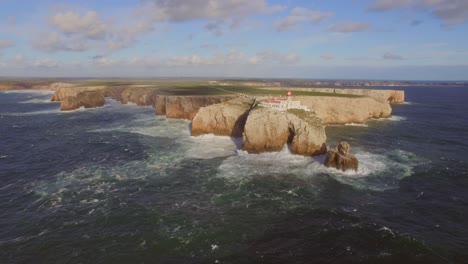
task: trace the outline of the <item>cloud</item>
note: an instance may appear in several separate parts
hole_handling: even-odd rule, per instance
[[[344,33],[359,32],[369,31],[371,27],[369,23],[355,22],[343,22],[339,23],[333,24],[328,27],[328,31]]]
[[[118,50],[130,47],[143,35],[156,30],[152,22],[145,18],[141,18],[137,16],[139,14],[129,13],[129,17],[124,17],[120,18],[121,23],[108,23],[93,10],[90,10],[82,14],[72,11],[65,11],[51,15],[48,20],[51,28],[47,33],[36,36],[32,43],[33,47],[41,51],[52,52],[64,51],[79,52],[96,49],[109,53]]]
[[[259,64],[274,63],[293,64],[299,62],[300,58],[298,55],[294,54],[282,54],[278,52],[272,51],[262,51],[253,56],[249,59],[249,63],[252,64]]]
[[[214,36],[218,36],[218,37],[223,35],[224,33],[222,29],[221,28],[221,21],[218,21],[214,22],[210,22],[205,25],[205,29],[206,29],[211,32]]]
[[[325,60],[332,60],[336,57],[332,54],[324,54],[319,57]]]
[[[223,19],[237,17],[244,17],[258,13],[267,13],[276,12],[285,8],[281,6],[271,6],[264,0],[188,0],[150,0],[145,2],[140,11],[150,16],[156,21],[181,22],[199,20]]]
[[[410,24],[412,26],[417,26],[423,23],[423,21],[419,20],[412,20]]]
[[[405,59],[401,56],[393,53],[388,52],[386,53],[381,57],[385,60],[401,60]]]
[[[39,59],[41,60],[36,60],[31,63],[30,66],[34,67],[43,68],[57,68],[59,65],[60,64],[56,61],[52,59]]]
[[[96,40],[105,39],[109,35],[111,30],[109,26],[100,18],[98,16],[96,12],[91,10],[82,15],[76,12],[66,12],[55,14],[50,19],[51,26],[52,25],[62,33],[67,34],[77,34],[89,39]]]
[[[43,34],[41,36],[35,39],[33,43],[33,47],[39,50],[47,52],[69,51],[78,52],[82,52],[87,50],[90,48],[83,40],[79,39],[70,39],[64,38],[56,32],[49,33]]]
[[[324,12],[312,10],[304,8],[296,7],[291,11],[289,15],[282,19],[273,23],[276,30],[280,32],[293,30],[298,24],[307,22],[315,24],[320,22],[324,20],[329,17],[333,16],[333,13],[329,12]]]
[[[376,0],[366,8],[368,9],[366,10],[371,11],[380,12],[387,11],[399,8],[405,7],[409,5],[414,1],[412,0]]]
[[[443,21],[443,26],[451,26],[464,23],[468,21],[468,1],[464,0],[418,0],[415,5],[418,8],[427,9],[434,16]]]
[[[194,54],[195,55],[181,56],[174,56],[162,61],[163,66],[186,66],[209,65],[219,65],[240,64],[245,63],[245,55],[243,52],[235,51],[229,51],[227,52],[217,52],[210,56],[202,56]]]
[[[0,39],[0,50],[12,47],[13,45],[10,41],[6,40],[4,40]]]
[[[7,21],[7,25],[8,27],[12,27],[16,25],[16,17],[14,16],[8,16]]]
[[[464,0],[376,0],[366,8],[369,11],[382,12],[396,9],[411,8],[429,12],[433,16],[443,21],[441,26],[452,26],[465,23],[468,21],[468,1]]]

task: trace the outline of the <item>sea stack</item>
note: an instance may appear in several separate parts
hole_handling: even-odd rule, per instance
[[[324,164],[327,167],[332,167],[342,171],[351,170],[357,171],[358,169],[359,163],[356,157],[349,153],[351,147],[348,142],[343,141],[338,144],[335,150],[329,150],[325,159]]]

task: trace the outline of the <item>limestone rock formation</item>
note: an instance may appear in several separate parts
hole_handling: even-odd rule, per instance
[[[90,91],[99,91],[103,89],[105,87],[75,87],[67,85],[61,86],[57,84],[58,87],[51,99],[51,101],[61,101],[67,97],[71,96],[75,96],[75,97],[80,93]]]
[[[192,120],[195,116],[200,108],[203,107],[223,102],[234,98],[234,96],[166,96],[165,104],[166,106],[165,113],[167,118],[186,119]]]
[[[75,96],[68,96],[64,98],[61,102],[61,111],[66,111],[73,110],[77,109],[81,107],[90,108],[102,106],[105,104],[105,99],[103,93],[99,91],[87,91],[79,93]]]
[[[326,138],[324,126],[320,119],[315,116],[313,112],[306,112],[302,110],[296,110],[284,112],[269,108],[257,107],[250,112],[244,129],[243,138],[243,149],[251,153],[256,153],[270,151],[278,151],[282,149],[286,143],[291,143],[291,152],[295,154],[306,155],[319,155],[326,153],[326,146],[325,144]]]
[[[240,97],[225,102],[200,108],[192,122],[192,135],[210,134],[231,136],[234,137],[241,137],[244,130],[244,126],[251,108],[254,103],[254,99]]]
[[[332,88],[292,88],[293,92],[298,91],[302,91],[313,92],[334,94],[343,95],[352,95],[368,97],[372,98],[378,101],[387,102],[394,104],[399,104],[404,103],[405,97],[405,92],[402,90],[386,90],[364,89],[354,89]],[[266,89],[273,90],[279,90],[284,88],[269,87]]]
[[[354,155],[350,154],[350,146],[348,142],[343,141],[338,144],[335,150],[329,150],[325,159],[324,164],[327,167],[332,167],[342,171],[351,170],[357,171],[358,169],[359,163],[357,159]]]
[[[318,116],[326,124],[362,123],[367,120],[373,118],[387,118],[391,116],[392,109],[388,101],[381,101],[368,97],[345,97],[323,96],[296,96],[294,100],[299,100],[302,104],[306,106]]]
[[[153,107],[156,115],[166,115],[166,97],[168,96],[162,95],[156,95]]]
[[[153,105],[155,100],[155,97],[157,93],[157,89],[144,87],[128,87],[123,90],[121,94],[121,98],[122,98],[121,102],[124,104],[130,103],[134,103],[138,105]]]

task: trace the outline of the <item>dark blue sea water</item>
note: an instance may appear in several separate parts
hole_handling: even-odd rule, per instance
[[[315,159],[292,155],[286,149],[281,152],[252,155],[236,149],[237,139],[211,136],[190,137],[189,122],[155,117],[151,108],[120,104],[112,101],[102,108],[61,113],[58,104],[49,102],[50,93],[0,92],[0,263],[396,263],[468,263],[468,88],[408,87],[406,91],[407,104],[394,106],[392,119],[372,120],[362,126],[332,126],[327,128],[328,145],[333,146],[342,139],[349,142],[361,165],[358,173],[344,173],[322,167],[319,162],[323,157]]]

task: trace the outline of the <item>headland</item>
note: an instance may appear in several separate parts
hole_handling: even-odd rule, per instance
[[[362,123],[370,119],[391,118],[392,110],[391,104],[404,103],[404,91],[354,88],[281,86],[281,83],[244,81],[200,80],[80,80],[54,82],[45,80],[3,85],[3,89],[19,89],[50,90],[55,91],[50,101],[59,102],[61,111],[69,111],[81,108],[103,107],[106,98],[114,99],[124,104],[132,103],[137,105],[153,107],[155,114],[171,118],[192,120],[191,129],[192,135],[212,134],[236,137],[242,137],[242,149],[250,153],[257,153],[269,151],[279,151],[288,143],[292,153],[307,156],[321,155],[327,153],[325,126],[333,124]]]

